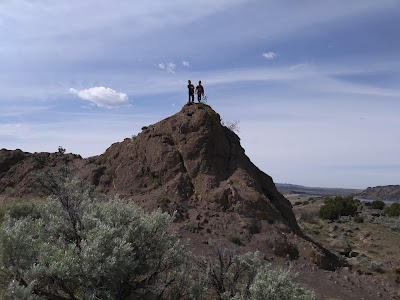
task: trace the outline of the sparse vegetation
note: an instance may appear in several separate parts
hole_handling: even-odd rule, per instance
[[[193,222],[189,222],[188,224],[187,222],[186,228],[190,231],[192,232],[196,232],[198,229],[198,224]]]
[[[356,215],[354,218],[354,222],[357,223],[363,223],[364,222],[364,218],[362,216]]]
[[[164,204],[168,204],[172,201],[167,197],[161,197],[158,202]]]
[[[58,153],[61,154],[65,154],[66,150],[66,149],[61,146],[59,146],[58,149]]]
[[[400,216],[400,203],[392,203],[391,205],[386,207],[384,211],[387,216],[392,217],[396,217]]]
[[[198,261],[198,267],[202,276],[202,281],[205,288],[211,289],[215,294],[215,299],[224,300],[257,300],[261,299],[272,300],[282,300],[287,299],[310,300],[315,299],[314,293],[305,290],[299,287],[295,280],[296,274],[292,273],[290,269],[275,269],[262,260],[258,252],[238,255],[233,251],[227,249],[223,250],[218,247],[213,246],[214,257],[204,257]]]
[[[6,187],[4,191],[5,194],[10,196],[14,194],[14,188],[10,187]]]
[[[240,131],[239,126],[239,122],[238,120],[230,121],[223,121],[222,119],[221,123],[223,127],[224,126],[230,130],[234,132],[239,133]]]
[[[358,203],[353,200],[351,196],[345,197],[338,196],[333,198],[327,198],[324,203],[324,204],[320,209],[320,217],[323,219],[338,220],[340,216],[354,216],[357,211]]]
[[[29,215],[33,215],[37,213],[37,205],[41,205],[41,201],[37,199],[29,199],[11,198],[7,198],[0,201],[0,223],[2,223],[6,214],[10,214],[14,218],[19,219],[20,217],[24,217]]]
[[[366,205],[374,209],[376,209],[383,210],[385,206],[385,203],[383,201],[377,200],[375,200],[369,203],[366,203]]]
[[[162,186],[161,185],[161,179],[159,177],[155,176],[151,176],[150,179],[151,186],[152,185],[156,187]]]
[[[235,235],[231,235],[228,237],[229,241],[230,241],[235,244],[240,245],[242,244],[242,240],[240,236]]]

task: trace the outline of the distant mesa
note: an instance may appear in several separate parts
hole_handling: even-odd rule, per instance
[[[357,195],[358,198],[376,200],[385,200],[400,201],[400,185],[386,185],[388,186],[384,186],[368,187],[368,188]]]

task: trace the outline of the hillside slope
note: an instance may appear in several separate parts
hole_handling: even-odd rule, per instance
[[[400,201],[400,185],[386,185],[388,186],[383,186],[369,187],[356,196],[359,198],[377,200],[395,200]]]

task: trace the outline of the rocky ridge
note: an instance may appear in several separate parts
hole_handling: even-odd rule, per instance
[[[375,200],[391,200],[400,201],[400,185],[386,185],[388,186],[383,186],[369,187],[356,196],[359,198]]]

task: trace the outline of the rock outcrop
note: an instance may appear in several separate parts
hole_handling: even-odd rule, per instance
[[[400,201],[400,185],[386,185],[388,186],[383,186],[369,187],[365,190],[356,196],[359,197],[357,198],[376,200],[395,200]]]
[[[1,150],[0,155],[0,192],[4,192],[8,186],[13,188],[16,195],[33,192],[27,188],[34,172],[56,169],[63,165],[68,165],[74,174],[92,183],[100,191],[109,195],[118,195],[127,200],[132,201],[149,210],[160,208],[176,215],[175,229],[182,237],[189,236],[199,248],[208,239],[229,241],[252,250],[258,250],[266,254],[295,260],[302,255],[323,268],[333,268],[337,263],[336,257],[304,236],[298,226],[289,201],[278,192],[272,178],[257,168],[246,155],[239,138],[234,132],[221,124],[220,116],[206,104],[184,105],[181,111],[170,117],[147,127],[137,136],[112,145],[101,155],[85,159],[72,154],[48,153],[31,154],[20,151],[11,151]]]
[[[42,152],[40,153],[32,153],[24,152],[18,149],[13,151],[4,149],[0,149],[0,194],[5,193],[11,196],[17,196],[21,197],[27,195],[42,196],[43,192],[34,184],[36,175],[50,171],[56,171],[66,166],[67,166],[74,170],[78,164],[83,161],[81,156],[73,154],[49,153]]]

